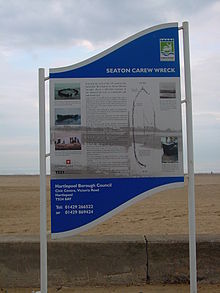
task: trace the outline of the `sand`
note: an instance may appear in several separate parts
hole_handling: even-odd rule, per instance
[[[101,287],[85,287],[63,288],[50,288],[47,293],[58,293],[56,292],[63,293],[189,293],[189,285],[146,285],[144,286],[123,286]],[[198,285],[198,293],[220,293],[220,284],[212,285],[202,285]],[[7,290],[2,288],[0,292],[5,293],[30,293],[36,291],[36,289],[33,290],[29,288],[22,288],[16,289],[12,288]]]
[[[116,215],[114,217],[83,233],[83,235],[101,235],[124,234],[161,235],[188,234],[188,210],[187,179],[185,179],[185,188],[165,191],[159,193],[151,197],[141,201]],[[39,176],[0,176],[0,205],[1,209],[0,218],[0,234],[39,234],[40,227],[39,224],[40,205],[39,186]],[[195,175],[196,211],[196,226],[197,234],[220,234],[220,174]],[[50,231],[50,206],[49,183],[49,176],[47,182],[48,221],[48,231]]]

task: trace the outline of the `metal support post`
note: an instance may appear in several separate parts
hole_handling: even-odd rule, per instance
[[[194,176],[194,166],[193,143],[193,134],[192,111],[191,86],[190,60],[189,39],[189,26],[188,22],[183,22],[183,37],[184,59],[184,66],[185,84],[186,106],[186,116],[187,138],[187,149],[188,171],[188,177],[189,175],[188,184],[188,200],[189,222],[189,241],[190,263],[190,293],[197,293],[197,280],[196,257],[196,235],[195,212],[195,199]]]
[[[39,140],[40,162],[40,269],[41,293],[47,293],[47,208],[46,185],[46,141],[45,118],[45,73],[44,68],[40,68],[39,71]]]

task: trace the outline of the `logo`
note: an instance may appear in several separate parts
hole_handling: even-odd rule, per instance
[[[174,39],[172,38],[168,39],[160,39],[160,61],[175,61],[175,52]]]

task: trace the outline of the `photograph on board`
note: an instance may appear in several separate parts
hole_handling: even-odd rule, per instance
[[[55,86],[55,100],[80,100],[80,84],[78,83],[56,83]]]
[[[165,137],[161,137],[161,147],[163,152],[162,153],[162,163],[170,163],[177,162],[178,160],[178,138],[174,136],[167,136]]]
[[[175,99],[176,97],[176,84],[173,82],[161,82],[160,85],[160,99]]]
[[[56,108],[55,111],[55,125],[69,126],[74,125],[81,125],[81,112],[80,108]]]
[[[78,133],[71,131],[55,131],[54,136],[55,151],[67,151],[72,150],[70,151],[77,150],[81,150],[82,148],[81,141],[81,137],[80,133]]]

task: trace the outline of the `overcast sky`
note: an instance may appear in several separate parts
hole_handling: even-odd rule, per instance
[[[220,1],[200,0],[201,1],[138,0],[134,1],[130,0],[81,0],[61,1],[49,0],[45,1],[23,0],[18,1],[0,0],[0,72],[1,76],[0,91],[0,174],[39,173],[38,148],[38,67],[46,68],[70,65],[92,56],[113,45],[119,41],[143,29],[162,23],[178,21],[181,27],[182,21],[190,21],[191,59],[193,100],[194,141],[195,172],[220,172],[220,29]]]

